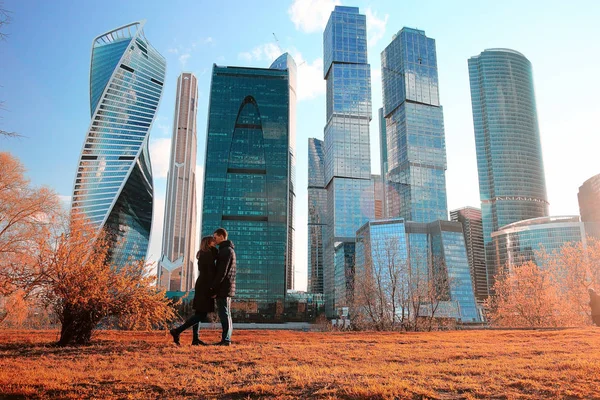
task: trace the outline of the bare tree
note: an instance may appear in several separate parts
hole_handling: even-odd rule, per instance
[[[5,40],[8,35],[4,31],[5,26],[9,24],[11,20],[10,12],[3,7],[3,2],[0,1],[0,41]],[[18,137],[22,136],[15,132],[11,132],[0,129],[0,136],[11,137]],[[4,110],[4,102],[0,100],[0,110]]]

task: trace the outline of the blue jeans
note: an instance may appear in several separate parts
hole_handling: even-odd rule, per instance
[[[230,342],[233,328],[232,323],[230,307],[231,303],[231,297],[219,298],[217,296],[216,301],[217,310],[222,326],[222,337],[221,341],[226,342]]]

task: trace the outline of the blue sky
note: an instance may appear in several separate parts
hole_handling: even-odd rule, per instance
[[[436,39],[441,97],[444,113],[448,162],[447,181],[449,210],[467,205],[480,206],[467,66],[467,59],[487,48],[504,47],[520,51],[532,62],[551,214],[578,214],[577,189],[586,179],[600,172],[599,106],[600,80],[600,2],[581,0],[572,2],[531,0],[480,1],[333,1],[329,0],[247,1],[68,1],[7,0],[3,6],[12,12],[12,23],[6,27],[9,38],[0,44],[0,99],[6,103],[0,113],[0,128],[25,135],[19,139],[0,139],[0,150],[11,152],[23,162],[33,184],[50,186],[67,201],[71,193],[78,158],[89,123],[89,65],[92,40],[99,34],[136,20],[146,19],[145,34],[154,47],[167,58],[167,76],[160,108],[151,133],[150,147],[155,179],[155,217],[149,259],[154,260],[159,256],[170,140],[174,108],[176,79],[181,71],[193,71],[199,78],[198,147],[198,176],[202,177],[211,68],[213,64],[267,67],[281,51],[290,51],[299,66],[297,144],[296,273],[297,287],[303,290],[306,280],[307,137],[323,138],[325,119],[325,86],[322,74],[322,31],[334,4],[357,6],[367,15],[369,60],[372,71],[373,117],[381,105],[381,52],[393,35],[404,26],[423,29],[429,37]],[[371,125],[372,172],[379,173],[378,125],[375,117]]]

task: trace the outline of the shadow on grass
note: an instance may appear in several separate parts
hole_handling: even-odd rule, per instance
[[[137,341],[125,343],[99,339],[101,340],[93,340],[89,345],[73,346],[58,346],[56,342],[39,343],[26,343],[20,342],[0,343],[0,355],[4,358],[16,358],[27,357],[27,358],[53,355],[56,356],[62,356],[103,355],[120,354],[125,351],[136,352],[146,350],[155,347],[155,345],[144,341]]]

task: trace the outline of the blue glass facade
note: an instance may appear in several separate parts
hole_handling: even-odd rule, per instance
[[[326,125],[324,131],[324,150],[325,186],[327,190],[327,213],[325,247],[324,289],[326,300],[326,310],[329,316],[334,316],[335,300],[334,251],[341,242],[354,243],[356,230],[374,216],[373,183],[371,179],[369,125],[371,118],[371,95],[370,66],[367,61],[366,16],[359,13],[359,8],[336,6],[330,17],[323,36],[324,56],[324,76],[327,88],[326,103]]]
[[[327,192],[324,185],[324,156],[323,141],[309,137],[308,142],[308,282],[307,287],[309,292],[314,293],[323,293],[324,243],[326,224],[327,202]]]
[[[445,176],[446,164],[445,137],[443,122],[443,111],[439,101],[438,79],[435,40],[425,36],[425,32],[415,29],[403,28],[382,53],[383,105],[383,115],[386,121],[385,136],[385,151],[382,143],[382,165],[387,167],[381,174],[387,176],[386,201],[388,217],[402,217],[409,221],[422,222],[448,219]]]
[[[347,307],[352,304],[354,283],[355,261],[355,243],[342,242],[338,244],[334,250],[334,282],[335,304],[334,306],[337,313],[340,314],[343,307]]]
[[[423,223],[406,222],[401,218],[368,222],[356,232],[356,272],[364,271],[370,260],[373,273],[383,272],[379,275],[384,278],[383,285],[387,284],[385,280],[389,273],[386,269],[393,265],[400,273],[398,277],[401,285],[411,285],[413,291],[419,291],[418,285],[425,285],[431,274],[443,275],[445,279],[436,279],[436,282],[442,282],[447,286],[439,289],[439,293],[447,293],[440,300],[440,316],[453,317],[465,322],[479,322],[480,318],[475,301],[466,251],[460,222],[438,221],[427,224]],[[410,290],[403,290],[405,296]],[[399,302],[401,294],[397,294]]]
[[[457,302],[459,306],[460,317],[463,322],[479,322],[480,319],[475,300],[474,292],[461,224],[460,223],[444,221],[437,221],[429,224],[429,228],[431,239],[432,259],[434,274],[445,274],[448,280],[449,290],[449,298],[443,300],[449,300]]]
[[[73,214],[87,219],[100,230],[104,228],[113,242],[109,250],[111,265],[121,266],[128,262],[146,259],[152,218],[153,198],[153,185],[148,146],[149,132],[157,110],[162,93],[166,64],[165,60],[150,44],[144,35],[142,22],[137,22],[116,29],[99,36],[93,40],[90,75],[90,101],[91,123],[86,136],[78,165],[73,192],[72,208]]]
[[[484,243],[486,248],[486,262],[488,270],[488,285],[493,285],[497,267],[494,263],[493,248],[491,234],[506,225],[515,222],[549,215],[542,154],[537,115],[531,62],[521,54],[511,49],[489,49],[468,60],[471,96],[475,136],[483,226]]]
[[[242,314],[259,313],[273,317],[282,309],[286,291],[288,267],[289,226],[291,161],[290,142],[290,95],[288,70],[230,67],[221,67],[214,65],[212,75],[207,134],[202,224],[202,236],[211,235],[217,227],[225,227],[236,247],[237,263],[236,297],[234,307],[236,315],[240,317],[240,304],[245,304]]]
[[[558,251],[566,244],[572,242],[585,242],[585,224],[581,222],[578,216],[563,216],[561,217],[543,217],[516,222],[505,226],[492,234],[493,253],[495,258],[494,263],[499,268],[506,268],[510,270],[529,261],[532,261],[541,267],[545,267],[538,254],[542,249],[548,254]]]
[[[280,56],[271,64],[270,69],[287,70],[288,74],[289,92],[289,124],[288,128],[289,134],[289,165],[288,190],[289,194],[288,209],[288,240],[286,260],[286,286],[287,290],[293,290],[295,286],[294,246],[295,228],[295,215],[294,211],[295,199],[295,167],[296,127],[296,105],[297,97],[296,93],[297,77],[297,66],[292,56],[288,53],[285,53]]]

